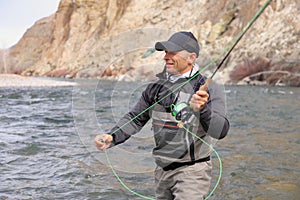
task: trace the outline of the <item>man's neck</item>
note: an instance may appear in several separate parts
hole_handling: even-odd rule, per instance
[[[195,74],[199,69],[199,66],[196,64],[194,64],[190,70],[182,74],[178,74],[178,75],[166,73],[166,76],[168,80],[172,82],[176,82],[178,79],[183,78],[189,78]]]

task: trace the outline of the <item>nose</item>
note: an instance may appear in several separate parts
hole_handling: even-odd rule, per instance
[[[170,59],[170,53],[167,51],[165,51],[164,61],[165,60],[166,60]]]

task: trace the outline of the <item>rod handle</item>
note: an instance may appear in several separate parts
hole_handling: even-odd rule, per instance
[[[212,80],[211,78],[207,78],[207,79],[204,85],[202,85],[199,89],[199,90],[206,91],[208,87]]]

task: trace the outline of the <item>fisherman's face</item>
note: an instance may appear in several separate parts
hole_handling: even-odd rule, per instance
[[[173,52],[169,51],[165,51],[165,55],[164,57],[166,70],[168,73],[176,75],[183,74],[191,70],[193,65],[192,66],[193,62],[190,57],[191,55],[191,53],[189,53],[186,51]]]

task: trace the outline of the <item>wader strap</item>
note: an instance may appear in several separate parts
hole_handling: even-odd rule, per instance
[[[204,158],[202,158],[198,160],[187,162],[175,162],[165,167],[163,167],[163,170],[166,171],[173,170],[180,167],[184,166],[188,166],[193,165],[196,163],[206,162],[210,160],[210,156]]]

